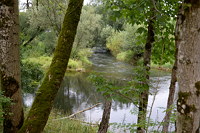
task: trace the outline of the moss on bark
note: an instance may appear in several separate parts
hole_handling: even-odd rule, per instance
[[[83,0],[70,0],[67,11],[65,15],[65,16],[62,29],[58,39],[58,41],[54,55],[52,62],[48,71],[45,77],[41,86],[37,92],[35,99],[27,118],[19,132],[20,133],[40,133],[42,132],[47,121],[52,107],[54,99],[57,93],[64,76],[67,66],[71,51],[74,40],[76,33],[77,26],[79,21],[82,7],[83,3]]]

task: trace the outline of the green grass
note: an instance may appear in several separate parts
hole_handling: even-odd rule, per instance
[[[57,115],[53,110],[46,125],[44,131],[44,133],[96,133],[98,128],[96,127],[94,127],[90,125],[82,123],[83,122],[68,119],[56,120],[54,119],[58,119],[66,116],[61,115]]]
[[[160,70],[156,68],[151,68],[150,73],[151,78],[152,77],[156,77],[169,76],[171,74],[170,71]]]
[[[116,59],[120,61],[129,62],[133,59],[134,53],[133,51],[129,50],[128,51],[122,52],[118,54],[117,55]]]
[[[50,114],[49,118],[45,127],[43,133],[96,133],[98,129],[97,125],[93,126],[89,124],[82,123],[81,121],[66,119],[59,119],[61,118],[69,116],[67,115],[63,115],[60,111],[53,109]],[[31,108],[25,108],[24,110],[25,114],[25,118],[27,116],[30,109]]]
[[[171,70],[173,66],[174,65],[170,63],[166,63],[162,65],[158,65],[153,63],[151,63],[151,66],[154,68],[162,68],[168,70],[166,69],[170,69]]]
[[[41,57],[36,57],[28,58],[24,59],[24,61],[28,61],[33,63],[40,64],[43,70],[47,70],[45,69],[49,68],[50,64],[52,60],[52,57],[46,56],[39,56]]]
[[[51,63],[52,59],[52,57],[46,56],[39,56],[41,57],[37,57],[27,58],[22,61],[28,61],[33,63],[40,64],[42,69],[45,71],[48,69]],[[88,65],[91,65],[91,62],[85,57],[84,56],[82,60],[78,60],[70,59],[69,58],[68,69],[73,70],[74,70],[78,69],[83,68]]]
[[[82,68],[83,67],[82,62],[77,60],[69,59],[68,68],[69,69],[75,69]]]

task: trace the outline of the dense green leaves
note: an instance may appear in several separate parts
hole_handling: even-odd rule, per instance
[[[4,106],[10,104],[11,104],[11,99],[7,97],[4,96],[2,91],[0,89],[0,106],[1,104],[0,109],[0,129],[4,130],[3,129],[2,125],[3,123],[3,114],[7,112],[3,112],[2,105]]]
[[[21,66],[23,67],[21,67],[22,73],[21,71],[22,75],[22,90],[27,93],[34,93],[35,91],[38,87],[42,78],[43,78],[44,73],[43,72],[40,65],[39,64],[35,64],[31,62],[25,61],[23,61]]]
[[[152,56],[153,56],[152,61],[157,64],[163,64],[167,62],[172,62],[173,60],[175,47],[174,46],[174,37],[175,21],[178,8],[178,1],[171,0],[167,1],[158,1],[154,0],[150,1],[144,0],[140,1],[136,0],[112,0],[110,1],[102,0],[102,2],[108,9],[113,11],[116,18],[121,17],[125,17],[128,22],[132,24],[136,24],[141,26],[139,27],[137,31],[139,34],[140,38],[146,39],[147,25],[148,20],[151,19],[151,12],[152,14],[151,8],[155,8],[153,9],[156,10],[156,15],[153,17],[156,17],[156,22],[154,22],[155,31],[155,43],[153,47],[153,51]]]
[[[134,25],[133,27],[131,24],[124,24],[123,29],[125,30],[121,31],[117,31],[113,32],[113,33],[107,40],[107,44],[106,44],[108,49],[110,49],[112,54],[119,60],[135,64],[136,61],[141,57],[143,52],[143,48],[144,44],[139,42],[140,39],[138,37],[137,39],[138,33],[136,33],[138,26]]]

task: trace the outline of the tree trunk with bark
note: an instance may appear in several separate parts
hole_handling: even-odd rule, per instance
[[[106,100],[104,106],[103,116],[98,130],[98,133],[107,133],[107,132],[109,125],[110,114],[111,112],[112,100]]]
[[[182,5],[181,10],[180,18],[178,21],[179,27],[179,32],[177,36],[178,40],[177,39],[178,49],[178,67],[177,76],[179,88],[177,104],[177,109],[178,113],[176,125],[177,131],[175,132],[182,133],[198,133],[200,132],[199,127],[200,129],[200,0],[185,0]]]
[[[171,80],[169,89],[169,93],[167,105],[167,109],[166,109],[167,111],[163,122],[164,122],[163,128],[162,131],[164,133],[168,133],[168,129],[171,115],[172,111],[172,109],[171,109],[174,102],[175,91],[176,87],[177,77],[177,65],[178,47],[177,43],[178,39],[177,37],[178,31],[178,23],[176,24],[175,35],[175,43],[176,47],[175,54],[175,60],[174,65],[172,69]],[[177,19],[178,21],[179,17],[179,15]]]
[[[70,55],[72,47],[76,33],[77,28],[80,17],[81,11],[83,4],[83,0],[70,0],[67,11],[65,15],[65,16],[62,29],[58,39],[58,41],[54,55],[52,62],[41,85],[36,94],[36,96],[32,106],[24,123],[22,127],[19,132],[20,133],[41,133],[43,130],[45,126],[52,108],[54,100],[63,79],[66,70]]]
[[[155,17],[154,9],[152,9],[152,13],[149,19],[148,25],[148,29],[147,40],[145,45],[144,56],[144,65],[143,63],[145,74],[144,89],[142,93],[141,92],[141,97],[139,103],[139,110],[137,123],[143,123],[143,121],[146,121],[146,117],[148,101],[149,89],[149,76],[150,66],[151,60],[152,46],[155,40],[154,39],[154,23],[156,18]],[[146,129],[145,130],[145,125],[141,126],[140,125],[137,129],[137,133],[144,133]]]
[[[22,125],[23,123],[23,109],[21,91],[20,66],[19,45],[19,15],[18,4],[18,0],[1,0],[0,3],[0,69],[1,83],[0,87],[3,92],[4,90],[4,95],[7,97],[11,98],[12,104],[10,105],[5,105],[7,104],[2,105],[3,109],[4,113],[5,112],[4,116],[3,127],[4,127],[3,132],[6,133],[16,133]]]

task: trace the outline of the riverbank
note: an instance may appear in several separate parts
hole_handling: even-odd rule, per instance
[[[43,133],[96,133],[98,129],[98,125],[96,125],[89,123],[81,121],[74,119],[59,119],[67,116],[62,114],[61,113],[61,112],[54,110],[52,110],[47,123],[44,129]],[[1,120],[0,123],[0,133],[2,133],[1,131],[3,131],[3,123]],[[25,116],[27,115],[30,108],[24,108]],[[1,108],[0,111],[1,113]]]
[[[92,63],[85,57],[84,61],[82,60],[69,59],[67,70],[70,71],[84,72],[85,71],[85,67],[92,65]],[[21,61],[24,62],[29,62],[34,64],[38,64],[40,65],[42,70],[44,70],[44,72],[48,69],[51,63],[52,59],[52,57],[48,56],[39,56],[41,57],[36,57],[28,58]]]
[[[49,119],[45,127],[44,132],[45,133],[51,133],[49,132],[56,133],[96,133],[98,129],[98,127],[97,125],[93,125],[89,123],[87,123],[74,119],[60,119],[67,116],[65,114],[65,116],[59,112],[56,111],[56,110],[52,110]]]

